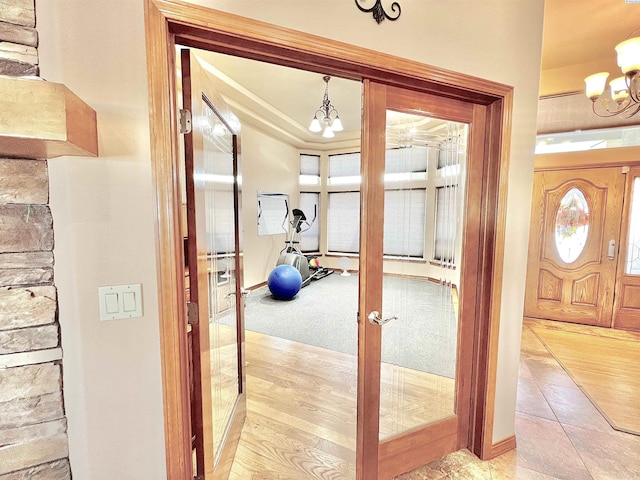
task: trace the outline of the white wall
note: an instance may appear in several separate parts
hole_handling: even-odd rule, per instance
[[[242,183],[242,208],[244,267],[244,286],[248,288],[264,282],[276,264],[279,253],[285,246],[286,234],[258,236],[257,219],[257,192],[270,193],[283,193],[289,195],[289,207],[293,208],[297,207],[299,196],[299,154],[297,149],[271,137],[244,123],[241,133],[241,165],[243,174]]]
[[[97,159],[58,159],[51,162],[51,202],[56,232],[56,281],[60,296],[60,319],[64,352],[65,397],[69,426],[70,454],[75,477],[83,479],[157,479],[165,477],[154,235],[142,1],[120,0],[60,0],[37,3],[42,77],[64,83],[98,111],[101,157]],[[200,0],[208,6],[324,36],[515,86],[504,271],[494,441],[511,436],[513,431],[528,234],[543,11],[543,0],[450,0],[443,2],[400,0],[403,12],[399,21],[376,24],[370,15],[362,14],[352,2],[341,0],[247,1]],[[102,285],[143,282],[145,317],[104,323],[98,322],[97,287]]]
[[[68,423],[70,458],[74,478],[97,480],[156,480],[166,477],[165,465],[157,297],[154,226],[149,139],[143,12],[143,2],[91,0],[37,2],[41,74],[47,80],[63,83],[97,111],[100,158],[64,158],[49,161],[51,206],[55,233],[55,276],[59,294],[59,313],[63,349],[64,397]],[[143,283],[144,318],[99,322],[98,285]]]

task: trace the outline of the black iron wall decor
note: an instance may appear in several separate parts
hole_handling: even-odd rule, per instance
[[[398,2],[394,1],[391,5],[391,11],[397,14],[395,16],[391,16],[387,13],[382,5],[381,0],[376,0],[374,5],[370,8],[366,8],[360,5],[360,3],[367,0],[355,0],[355,2],[360,11],[367,13],[371,12],[374,18],[379,25],[385,18],[394,21],[398,19],[401,13],[401,8]]]

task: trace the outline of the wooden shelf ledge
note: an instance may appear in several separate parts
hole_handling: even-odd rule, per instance
[[[0,157],[46,159],[62,156],[98,156],[96,112],[63,85],[36,79],[0,76]]]

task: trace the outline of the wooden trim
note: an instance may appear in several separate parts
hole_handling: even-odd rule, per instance
[[[601,149],[587,151],[536,155],[535,157],[534,166],[535,171],[548,170],[555,170],[578,169],[620,166],[629,166],[640,165],[640,147],[623,147],[619,148]]]
[[[434,425],[430,425],[426,428],[420,428],[395,438],[391,438],[380,443],[379,454],[381,468],[377,478],[381,480],[390,480],[401,474],[412,470],[444,456],[455,450],[457,444],[455,432],[459,419],[454,416],[442,420]],[[431,446],[428,450],[423,447],[426,442]]]
[[[193,477],[191,446],[191,414],[190,410],[187,335],[185,312],[183,239],[181,217],[181,197],[177,176],[178,169],[175,163],[179,157],[175,94],[175,52],[173,38],[168,31],[165,17],[151,1],[145,1],[145,10],[147,69],[149,89],[150,129],[153,179],[154,183],[154,200],[156,204],[156,258],[158,269],[159,320],[163,385],[164,421],[167,479],[185,479]]]
[[[480,258],[481,278],[492,278],[488,285],[483,282],[478,284],[479,292],[478,318],[488,320],[477,325],[476,353],[474,354],[473,399],[474,410],[471,421],[470,448],[480,458],[487,458],[491,453],[495,410],[495,392],[498,357],[498,343],[503,272],[508,182],[509,151],[511,134],[511,118],[513,93],[509,92],[501,102],[496,102],[489,107],[489,120],[488,131],[491,136],[486,144],[486,159],[499,158],[500,162],[489,162],[483,175],[486,189],[483,198],[485,214],[482,236],[483,251],[490,255]],[[496,204],[496,211],[486,211]]]
[[[383,254],[383,241],[379,228],[384,210],[385,124],[379,120],[386,118],[386,88],[380,84],[364,80],[362,152],[361,173],[362,178],[361,193],[360,246],[359,268],[360,274],[359,303],[358,349],[357,437],[356,450],[356,480],[378,479],[379,414],[380,408],[380,368],[372,369],[369,365],[378,365],[381,357],[381,328],[368,322],[366,318],[370,311],[382,311],[383,273],[380,260]]]
[[[492,212],[494,218],[486,223],[485,250],[493,252],[493,258],[486,260],[492,264],[485,267],[490,270],[484,278],[492,278],[490,284],[484,286],[490,301],[488,319],[488,337],[485,344],[481,340],[477,350],[480,355],[486,355],[487,369],[480,377],[486,381],[482,393],[485,417],[482,427],[484,441],[479,456],[485,457],[493,441],[493,431],[495,408],[495,394],[498,358],[498,347],[503,276],[509,168],[509,151],[511,144],[511,135],[513,99],[513,91],[509,91],[501,102],[495,102],[491,107],[491,121],[502,124],[500,129],[491,128],[492,138],[490,138],[488,158],[499,158],[500,162],[494,162],[490,167],[490,172],[487,176],[488,189],[489,205],[497,205],[497,212]],[[479,398],[475,400],[477,408],[482,404]]]
[[[178,43],[199,48],[212,49],[219,52],[332,75],[336,74],[359,80],[366,78],[386,84],[436,93],[440,96],[462,99],[482,104],[489,104],[507,94],[512,88],[503,84],[375,51],[216,10],[174,0],[147,0],[157,8],[167,20],[170,31],[176,35]]]
[[[485,191],[482,212],[483,231],[482,246],[487,255],[481,259],[480,306],[478,313],[480,337],[474,341],[473,412],[469,443],[475,453],[481,456],[491,445],[495,388],[495,376],[504,244],[507,180],[512,99],[512,87],[354,46],[202,7],[173,0],[145,0],[148,78],[149,82],[151,154],[155,187],[159,309],[161,342],[167,470],[169,478],[191,478],[190,422],[184,301],[182,238],[180,226],[180,199],[175,161],[178,157],[175,88],[175,41],[186,45],[302,69],[361,80],[372,80],[391,85],[488,106],[487,120],[489,140],[485,155]],[[378,442],[377,431],[372,435],[371,424],[358,432],[365,442]],[[360,327],[359,341],[376,334],[368,327]],[[364,468],[378,463],[376,458],[366,458]],[[373,479],[361,468],[358,479]],[[366,402],[366,381],[359,395]],[[366,274],[369,269],[361,264],[360,274]],[[362,453],[364,445],[358,444],[358,454]],[[365,122],[365,131],[372,127]]]
[[[484,458],[484,460],[490,460],[498,457],[512,450],[516,449],[517,445],[516,438],[515,434],[502,440],[492,445],[491,452],[488,458]]]

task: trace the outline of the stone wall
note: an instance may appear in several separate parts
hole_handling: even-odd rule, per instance
[[[59,480],[71,478],[62,389],[61,349],[57,309],[56,289],[53,282],[54,245],[53,222],[48,204],[48,173],[46,160],[0,159],[0,480]],[[34,0],[0,0],[0,75],[38,75],[37,41]]]
[[[35,27],[36,22],[35,15],[35,0],[0,0],[0,75],[20,76],[27,75],[38,75],[38,59],[37,52],[38,36]]]

